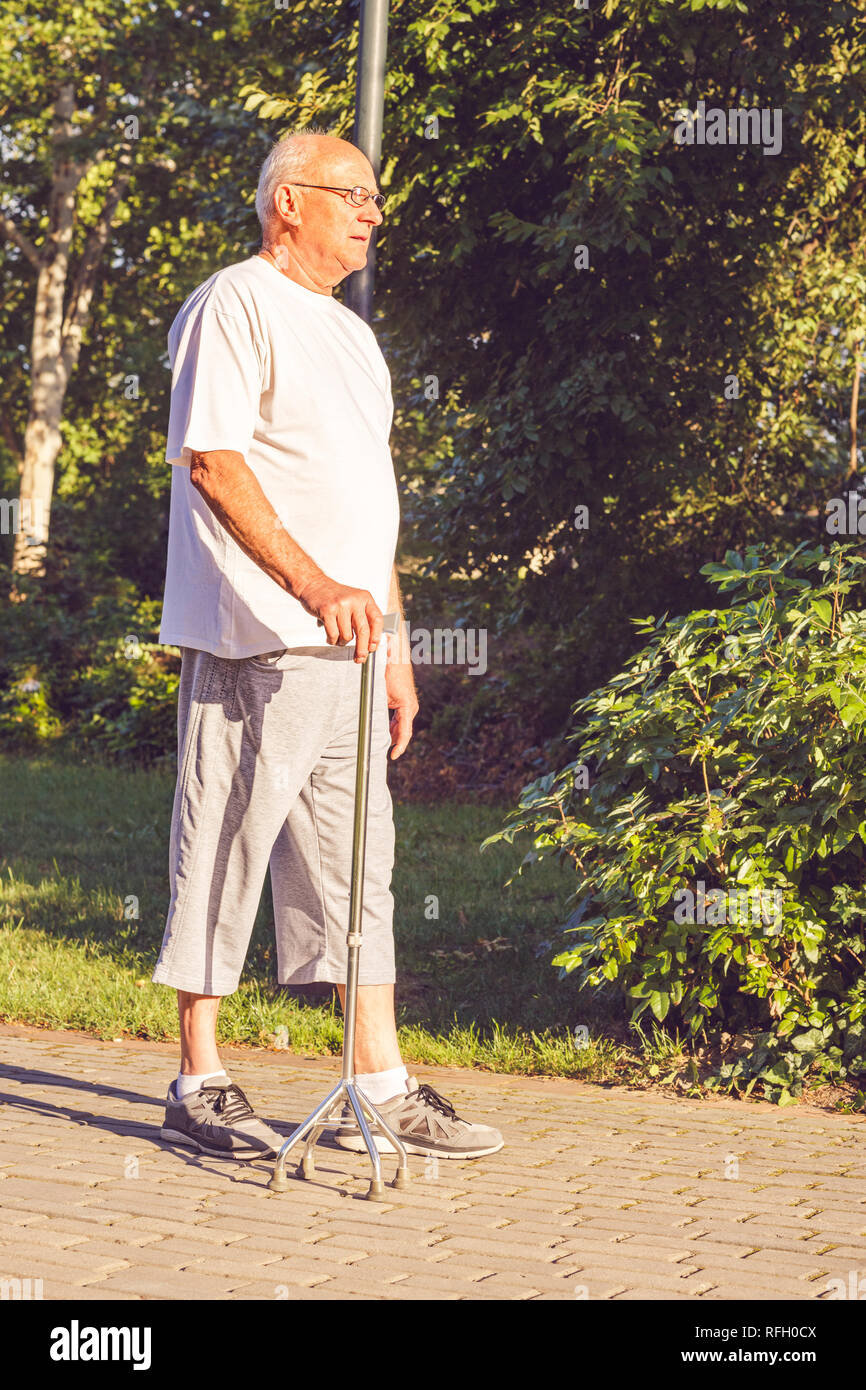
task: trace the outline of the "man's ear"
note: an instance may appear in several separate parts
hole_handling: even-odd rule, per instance
[[[275,190],[274,203],[277,214],[283,222],[289,225],[297,225],[299,220],[299,213],[293,192],[289,185],[281,185]]]

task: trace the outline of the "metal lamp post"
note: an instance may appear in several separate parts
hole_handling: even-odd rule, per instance
[[[389,0],[362,0],[359,30],[359,51],[357,72],[353,142],[367,156],[378,182],[380,165]],[[347,283],[347,304],[369,324],[372,320],[376,229],[371,232],[366,266],[352,275]]]

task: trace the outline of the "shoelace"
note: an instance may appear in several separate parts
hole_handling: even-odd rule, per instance
[[[452,1104],[438,1093],[435,1089],[425,1083],[420,1086],[417,1091],[413,1093],[413,1099],[416,1097],[444,1115],[449,1119],[460,1120]]]
[[[216,1098],[213,1103],[214,1112],[218,1114],[229,1124],[233,1124],[239,1120],[249,1118],[254,1112],[245,1095],[238,1086],[232,1084],[228,1087],[206,1086],[202,1087],[202,1093]]]

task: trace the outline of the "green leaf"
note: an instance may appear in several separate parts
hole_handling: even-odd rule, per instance
[[[827,599],[811,599],[811,606],[813,610],[823,622],[829,625],[832,617],[832,605]]]
[[[649,997],[650,1006],[653,1013],[660,1022],[667,1016],[670,1006],[670,997],[667,992],[657,991],[653,991]]]

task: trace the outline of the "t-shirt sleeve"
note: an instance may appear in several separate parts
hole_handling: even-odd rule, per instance
[[[260,355],[248,321],[205,304],[199,313],[186,323],[175,348],[170,410],[166,450],[166,463],[190,465],[192,451],[231,450],[246,455],[254,436],[259,414],[262,385],[262,368]]]

